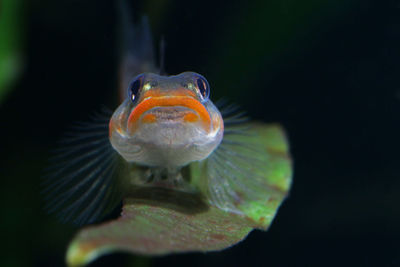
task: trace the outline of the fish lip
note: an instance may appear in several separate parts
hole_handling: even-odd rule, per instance
[[[199,116],[198,112],[190,108],[189,108],[182,106],[158,106],[145,111],[140,117],[141,120],[145,115],[151,114],[156,116],[157,120],[158,121],[162,122],[167,121],[178,121],[176,122],[182,121],[185,115],[190,114],[195,114]]]
[[[194,113],[197,117],[196,121],[200,122],[203,129],[207,132],[209,132],[211,128],[211,117],[208,111],[200,101],[191,96],[183,95],[185,96],[176,95],[171,96],[166,96],[148,97],[142,100],[131,112],[128,118],[127,125],[128,130],[131,134],[135,132],[138,126],[138,124],[146,114],[152,114],[157,116],[157,120],[161,118],[161,122],[174,121],[182,121],[186,114]],[[157,114],[157,112],[162,110],[166,111],[170,110],[170,114],[162,114],[162,112]],[[166,118],[170,117],[172,120],[164,120],[163,117]],[[185,113],[182,118],[182,113]],[[178,115],[175,113],[178,112]]]

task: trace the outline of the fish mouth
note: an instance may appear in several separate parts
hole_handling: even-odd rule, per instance
[[[167,96],[147,97],[136,106],[132,111],[128,119],[128,130],[132,133],[137,129],[140,123],[146,124],[161,123],[200,123],[203,129],[208,133],[211,127],[211,118],[207,110],[201,102],[190,96],[175,96]]]

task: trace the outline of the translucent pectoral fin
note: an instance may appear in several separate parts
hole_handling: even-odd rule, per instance
[[[109,116],[103,115],[96,117],[92,123],[80,124],[74,128],[74,132],[67,135],[61,142],[61,147],[56,154],[51,160],[51,164],[46,173],[43,183],[43,191],[46,201],[46,209],[51,213],[56,213],[62,221],[71,221],[78,225],[95,222],[100,219],[118,205],[122,199],[121,182],[117,171],[118,159],[118,155],[113,149],[108,139],[108,124]]]
[[[282,129],[277,125],[253,124],[237,127],[227,124],[226,133],[220,146],[207,160],[192,165],[192,177],[194,182],[206,196],[211,204],[223,210],[244,215],[258,223],[261,228],[266,228],[272,220],[280,204],[286,195],[291,183],[292,171],[287,142]]]

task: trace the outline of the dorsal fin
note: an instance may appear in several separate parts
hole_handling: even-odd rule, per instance
[[[159,71],[155,61],[153,40],[149,24],[148,17],[143,16],[137,24],[135,25],[128,5],[125,0],[119,0],[119,10],[120,24],[118,29],[119,41],[119,81],[120,99],[124,99],[126,90],[132,78],[143,72],[151,72],[158,73]]]

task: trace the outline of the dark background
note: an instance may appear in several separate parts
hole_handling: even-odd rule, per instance
[[[222,252],[205,254],[195,253],[154,258],[138,257],[127,254],[116,254],[101,258],[90,266],[245,266],[400,266],[400,181],[399,177],[400,97],[400,3],[395,1],[346,0],[326,1],[309,0],[223,1],[153,1],[133,2],[134,14],[148,14],[156,42],[164,35],[166,42],[166,71],[171,74],[191,70],[203,74],[212,85],[212,99],[226,97],[242,106],[253,118],[266,122],[279,122],[286,128],[295,165],[294,183],[289,197],[282,205],[268,232],[254,231],[241,243]],[[0,186],[1,230],[3,247],[0,259],[0,266],[62,266],[67,245],[77,228],[59,223],[43,211],[39,187],[40,177],[50,152],[65,129],[75,121],[84,120],[103,105],[116,109],[117,59],[116,27],[117,21],[115,2],[103,0],[89,0],[29,1],[25,0],[26,68],[0,106],[1,138]]]

